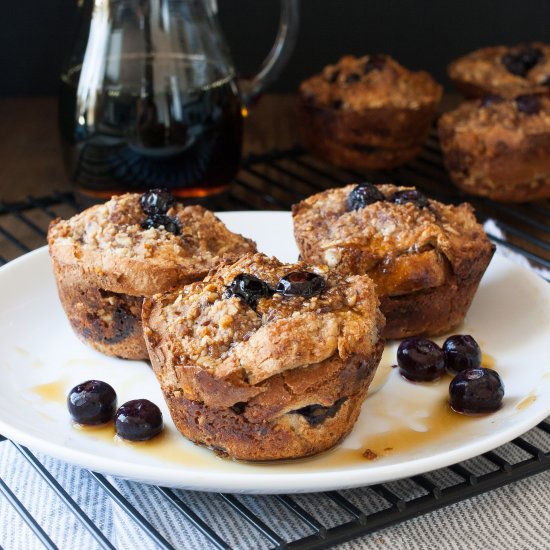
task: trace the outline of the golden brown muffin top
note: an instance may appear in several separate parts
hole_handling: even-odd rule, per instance
[[[310,266],[304,263],[285,264],[259,253],[249,254],[232,264],[222,264],[203,281],[191,284],[175,292],[156,295],[144,302],[144,324],[146,336],[150,343],[170,341],[164,353],[170,355],[166,362],[184,366],[198,366],[219,378],[234,376],[250,384],[255,384],[280,372],[319,363],[335,355],[345,359],[355,354],[367,356],[373,352],[379,340],[383,325],[383,318],[378,309],[378,301],[372,281],[366,276],[342,276],[323,267]],[[310,296],[285,295],[275,290],[283,276],[303,271],[315,274],[323,289]],[[242,275],[253,276],[268,284],[270,290],[255,300],[248,300],[231,291],[232,283]]]
[[[239,255],[256,249],[254,242],[229,231],[213,213],[199,206],[185,206],[177,202],[167,210],[166,215],[173,220],[177,220],[178,228],[177,234],[168,230],[162,225],[145,229],[142,225],[148,217],[140,205],[141,193],[118,195],[103,204],[93,206],[67,220],[56,219],[49,228],[48,239],[52,256],[58,261],[67,265],[77,265],[85,271],[112,276],[118,280],[123,278],[131,288],[127,293],[132,294],[142,292],[147,293],[158,284],[156,291],[165,290],[170,281],[163,280],[162,273],[177,272],[180,279],[188,274],[191,280],[196,280],[200,274],[204,275],[227,255]],[[117,292],[126,292],[122,289],[109,289]]]
[[[503,132],[507,134],[527,133],[531,134],[546,133],[550,130],[550,97],[531,94],[526,94],[513,99],[505,99],[498,96],[489,96],[481,100],[467,101],[459,105],[455,110],[445,113],[440,119],[440,127],[448,128],[457,133],[464,131],[475,131],[481,133],[496,131],[502,136]]]
[[[452,62],[448,68],[450,78],[475,85],[491,93],[499,94],[509,97],[527,93],[550,93],[550,45],[539,42],[535,42],[531,44],[520,44],[512,47],[502,46],[485,47],[470,53]]]
[[[351,193],[357,188],[356,183],[341,188],[333,189],[311,196],[293,207],[295,233],[302,247],[306,244],[308,248],[308,261],[318,261],[343,272],[368,273],[379,272],[377,278],[383,286],[385,274],[404,281],[392,280],[388,293],[398,294],[441,284],[446,272],[440,258],[446,259],[455,273],[462,276],[468,271],[468,264],[476,255],[480,247],[492,247],[482,228],[477,222],[471,206],[465,202],[457,206],[444,204],[421,195],[420,201],[394,203],[396,194],[414,190],[414,188],[384,184],[376,186],[384,198],[362,208],[352,209],[349,202]],[[423,254],[430,265],[426,270],[413,259]],[[418,277],[415,288],[407,287],[409,279]],[[399,262],[402,258],[407,260],[401,267]]]
[[[334,65],[328,65],[321,73],[303,81],[300,87],[300,93],[305,102],[318,107],[348,110],[360,110],[392,106],[410,109],[416,109],[427,104],[438,102],[441,96],[442,89],[426,71],[413,72],[406,69],[388,55],[377,54],[364,56],[359,58],[349,55],[343,57]]]

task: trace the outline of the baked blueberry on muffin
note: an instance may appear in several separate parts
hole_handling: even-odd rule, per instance
[[[107,354],[130,359],[147,359],[148,355],[142,333],[141,312],[143,298],[202,278],[227,255],[238,256],[256,249],[254,242],[230,232],[211,212],[199,206],[187,206],[177,203],[167,191],[153,190],[143,194],[127,194],[114,197],[104,204],[94,206],[67,220],[56,219],[51,223],[48,233],[48,241],[60,298],[73,329],[80,339],[97,350]]]
[[[249,254],[233,264],[223,264],[201,281],[185,286],[174,292],[156,295],[144,301],[143,314],[144,331],[154,371],[160,383],[173,420],[180,432],[195,443],[208,446],[224,456],[253,461],[294,458],[312,455],[335,445],[350,431],[356,420],[381,356],[383,345],[381,337],[384,321],[372,281],[366,276],[344,276],[323,267],[314,267],[303,263],[285,264],[261,254]]]
[[[446,205],[428,198],[415,188],[365,183],[326,191],[312,196],[293,206],[294,233],[302,259],[310,263],[323,264],[344,275],[368,274],[376,284],[382,311],[386,318],[385,338],[400,338],[416,335],[437,335],[445,333],[461,323],[470,305],[481,278],[494,252],[494,247],[475,218],[471,206],[465,203],[458,206]]]
[[[488,96],[482,100],[466,102],[453,111],[446,113],[440,118],[438,126],[441,145],[446,166],[454,183],[468,193],[485,196],[498,201],[519,202],[550,198],[550,97],[528,94],[518,96],[514,99],[505,99],[499,96]]]
[[[302,82],[300,89],[302,118],[305,142],[311,151],[333,164],[347,168],[366,169],[377,169],[394,167],[408,162],[419,153],[430,129],[443,89],[424,71],[412,72],[403,67],[389,56],[379,54],[361,57],[345,56],[336,64],[325,67],[321,73]]]
[[[448,74],[456,88],[468,98],[479,98],[492,93],[511,98],[521,94],[540,93],[546,94],[550,92],[550,45],[534,42],[511,47],[503,46],[485,47],[470,53],[452,62],[448,68]]]

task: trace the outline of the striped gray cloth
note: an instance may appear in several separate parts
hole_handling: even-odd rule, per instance
[[[546,550],[550,547],[550,470],[537,475],[338,546],[342,550],[368,549],[417,550],[471,549]],[[0,443],[0,476],[43,527],[59,548],[71,550],[75,548],[95,549],[99,547],[92,537],[10,442]],[[134,522],[108,498],[103,490],[87,471],[39,454],[41,461],[116,548],[127,550],[151,550],[157,547]],[[134,505],[175,549],[205,550],[213,547],[154,487],[109,477],[110,482]],[[216,494],[176,490],[179,497],[188,505],[228,543],[235,548],[246,550],[268,549],[270,545],[256,532],[239,519]],[[278,534],[290,540],[303,537],[307,534],[298,518],[291,514],[271,497],[242,496],[242,501]],[[0,545],[6,550],[31,550],[44,548],[5,499],[0,498]],[[294,497],[304,508],[315,511],[316,518],[327,527],[340,524],[344,519],[339,508],[321,495],[309,494]],[[345,492],[346,497],[366,509],[375,505],[372,495],[355,490]],[[392,484],[392,491],[411,496],[408,480]],[[475,472],[477,466],[482,473],[483,465],[476,465],[474,458],[467,466]],[[549,449],[550,440],[543,444]]]

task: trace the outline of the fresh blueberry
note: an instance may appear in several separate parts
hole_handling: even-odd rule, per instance
[[[167,231],[172,233],[177,236],[181,234],[181,229],[179,221],[177,218],[170,217],[164,214],[153,214],[146,219],[140,226],[144,229],[149,229],[153,227],[157,228],[162,227]]]
[[[116,410],[117,398],[115,390],[108,384],[104,382],[96,380],[89,380],[78,385],[71,389],[68,395],[67,402],[69,412],[73,420],[78,423],[88,425],[95,425],[104,423],[113,418]]]
[[[428,201],[425,195],[424,195],[419,191],[415,189],[411,189],[407,190],[403,190],[395,192],[392,196],[390,200],[395,203],[398,204],[412,203],[419,208],[423,208],[428,205]]]
[[[404,377],[412,381],[432,381],[441,377],[445,369],[444,357],[443,352],[439,346],[431,340],[421,337],[412,337],[404,340],[400,343],[397,353],[397,361],[400,373]]]
[[[307,298],[320,294],[325,287],[325,279],[321,276],[312,272],[302,271],[296,271],[287,274],[280,279],[276,288],[276,291],[286,296],[299,296]]]
[[[500,59],[502,63],[511,74],[522,77],[526,77],[529,71],[544,58],[544,54],[539,48],[535,48],[531,45],[525,45],[506,54]]]
[[[525,66],[520,57],[511,53],[509,53],[504,55],[501,59],[502,64],[504,65],[509,72],[517,76],[525,77],[528,71]]]
[[[238,274],[233,280],[226,290],[225,297],[229,297],[236,296],[252,307],[255,307],[259,299],[272,295],[273,291],[266,282],[250,274]]]
[[[375,185],[369,182],[365,182],[356,186],[350,193],[347,201],[349,210],[358,210],[376,202],[384,201],[385,197]]]
[[[538,96],[533,94],[527,94],[525,95],[521,95],[515,98],[515,100],[518,111],[528,115],[536,115],[540,110],[540,100]]]
[[[140,204],[143,212],[151,216],[159,214],[166,214],[169,208],[175,206],[176,201],[172,194],[166,189],[152,189],[142,194],[140,200]]]
[[[122,405],[117,411],[115,417],[115,427],[117,435],[125,439],[132,441],[143,441],[151,439],[160,433],[163,428],[163,421],[162,414],[158,406],[146,399],[139,399],[129,401]]]
[[[448,373],[453,375],[460,371],[472,368],[480,368],[482,355],[480,347],[471,335],[453,335],[446,339],[442,347],[445,360],[445,366]]]
[[[452,409],[458,412],[468,414],[473,414],[494,412],[500,408],[504,394],[504,386],[500,377],[496,371],[484,368],[473,368],[460,371],[451,382],[449,388],[449,402]]]

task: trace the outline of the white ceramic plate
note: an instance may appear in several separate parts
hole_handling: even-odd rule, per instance
[[[492,415],[472,418],[450,413],[445,405],[449,378],[438,383],[413,384],[402,379],[396,370],[388,368],[395,362],[396,344],[388,345],[379,371],[389,375],[378,391],[367,398],[360,418],[351,434],[336,449],[314,458],[285,463],[245,464],[217,458],[212,452],[192,444],[179,435],[171,421],[152,371],[146,363],[108,358],[86,347],[73,335],[58,300],[47,251],[44,247],[18,259],[0,269],[0,433],[29,447],[86,468],[144,482],[200,490],[260,493],[305,492],[352,487],[392,480],[436,469],[477,455],[501,445],[528,430],[550,414],[550,286],[530,272],[500,257],[493,258],[461,331],[475,336],[504,380],[506,391],[503,408]],[[104,430],[77,430],[71,423],[65,407],[65,395],[73,385],[92,378],[108,381],[117,391],[120,404],[130,399],[149,398],[161,406],[167,424],[164,436],[148,444],[130,444],[118,441]],[[289,213],[279,212],[239,212],[219,215],[231,229],[255,239],[262,251],[290,262],[297,258]],[[371,461],[362,456],[367,448],[379,457]]]

